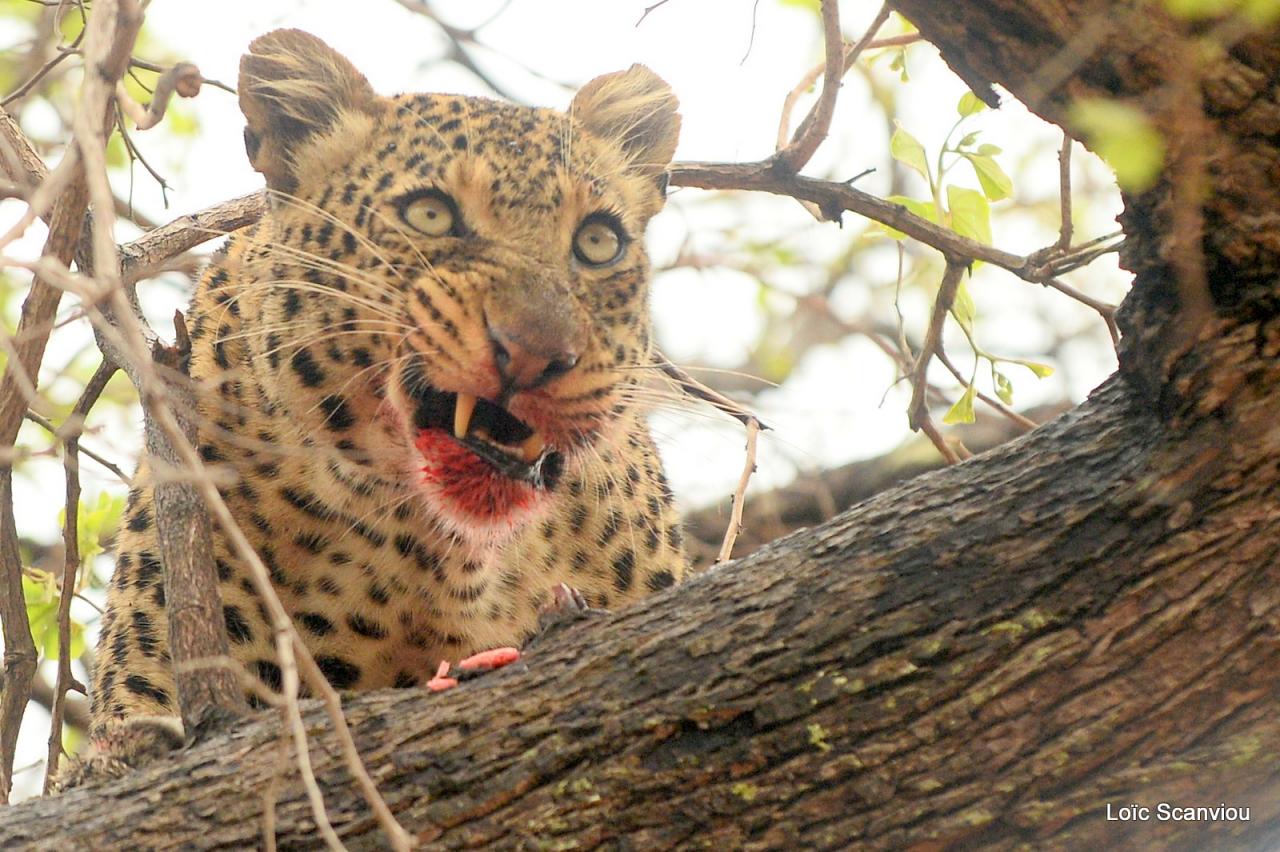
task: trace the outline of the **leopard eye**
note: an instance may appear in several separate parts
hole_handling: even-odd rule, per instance
[[[621,255],[625,245],[623,236],[617,224],[605,218],[588,218],[579,228],[574,236],[573,251],[578,260],[589,266],[604,266],[618,259]]]
[[[425,235],[433,237],[441,237],[457,233],[458,218],[453,200],[442,193],[433,191],[404,201],[400,207],[400,216],[406,224]]]

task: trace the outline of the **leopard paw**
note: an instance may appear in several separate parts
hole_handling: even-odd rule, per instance
[[[181,718],[174,716],[141,716],[111,721],[95,729],[88,754],[72,759],[61,768],[51,790],[56,793],[98,781],[116,779],[165,757],[186,744]]]

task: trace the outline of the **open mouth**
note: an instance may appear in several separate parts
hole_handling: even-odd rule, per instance
[[[540,433],[495,403],[470,394],[441,391],[426,384],[419,376],[407,377],[406,389],[416,404],[413,415],[414,425],[421,430],[441,430],[503,476],[539,489],[550,490],[555,487],[563,468],[563,454],[547,447],[545,439]]]

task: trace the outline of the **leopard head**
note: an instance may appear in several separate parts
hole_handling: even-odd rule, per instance
[[[408,481],[427,508],[455,531],[490,536],[521,527],[554,504],[567,481],[592,464],[637,421],[634,389],[651,357],[645,226],[665,201],[665,170],[674,152],[679,126],[676,99],[667,85],[643,65],[600,77],[582,87],[565,113],[472,97],[432,94],[379,97],[351,63],[315,37],[283,29],[254,40],[242,62],[239,88],[249,160],[265,177],[274,201],[243,259],[245,278],[254,284],[242,297],[254,369],[270,400],[313,440],[351,464]]]

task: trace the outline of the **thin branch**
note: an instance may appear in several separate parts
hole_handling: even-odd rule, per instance
[[[1056,247],[1063,252],[1069,248],[1073,234],[1072,211],[1071,177],[1072,139],[1064,130],[1063,141],[1059,153],[1060,232]]]
[[[7,177],[18,187],[30,189],[37,186],[48,177],[48,169],[17,123],[9,113],[0,107],[0,155],[4,156],[0,163]]]
[[[1108,303],[1100,301],[1053,277],[1044,278],[1042,283],[1095,310],[1103,320],[1107,327],[1113,346],[1118,345],[1120,336],[1116,318],[1117,307]]]
[[[449,43],[448,51],[445,59],[456,63],[471,73],[492,91],[509,101],[519,103],[521,99],[495,79],[478,65],[467,45],[488,49],[477,39],[476,32],[480,27],[470,30],[457,27],[447,22],[424,0],[394,0],[401,6],[416,14],[425,17],[438,27]],[[562,86],[562,82],[551,79],[522,63],[518,63],[525,72],[540,79]]]
[[[138,130],[144,131],[156,126],[163,118],[174,93],[184,98],[193,98],[198,95],[205,80],[196,65],[186,62],[180,62],[161,73],[157,81],[150,104],[145,108],[132,99],[122,81],[116,85],[116,100],[120,107],[134,122]]]
[[[757,438],[762,425],[752,416],[746,423],[746,454],[743,470],[732,498],[731,515],[719,553],[715,560],[717,564],[730,559],[735,542],[742,529],[742,518],[744,507],[746,490],[751,477],[756,469]]]
[[[167,66],[133,57],[130,61],[130,66],[163,75],[178,66]],[[231,94],[237,94],[235,87],[214,79],[201,77],[201,82],[205,85],[212,86],[223,90]],[[177,63],[181,65],[190,63]],[[137,78],[131,73],[131,77]]]
[[[909,423],[913,431],[920,431],[929,417],[925,393],[927,386],[928,366],[934,355],[940,349],[945,320],[952,306],[966,267],[964,263],[949,259],[939,288],[923,343],[910,376],[913,391],[908,410]]]
[[[671,0],[657,0],[659,1],[645,8],[642,14],[634,26],[638,28],[652,12],[667,4]]]
[[[683,391],[691,396],[709,403],[718,409],[748,426],[754,422],[759,429],[767,430],[771,428],[759,420],[755,414],[738,403],[704,384],[664,357],[659,355],[657,361],[660,370],[675,381]]]
[[[789,130],[791,116],[800,97],[812,88],[828,66],[825,60],[810,69],[784,98],[779,125],[776,148],[780,150],[785,146]],[[852,68],[858,57],[864,50],[892,46],[902,46],[920,41],[919,33],[880,39],[868,39],[883,25],[884,19],[870,28],[858,42],[846,46],[843,52],[841,72],[841,79]]]
[[[760,0],[754,0],[751,13],[751,27],[747,47],[739,64],[745,64],[750,55],[753,47],[757,29],[759,4]]]
[[[47,62],[29,78],[0,102],[0,107],[8,108],[10,104],[20,99],[30,92],[34,87],[68,57],[73,54],[67,51],[59,51],[54,57]],[[83,31],[72,44],[78,45],[83,35]]]
[[[293,737],[295,757],[317,827],[329,848],[336,850],[346,849],[337,836],[327,815],[323,795],[316,780],[310,757],[308,740],[299,705],[299,675],[293,651],[292,629],[277,630],[275,640],[277,656],[282,675],[282,688],[285,700],[282,706],[283,722]]]
[[[94,461],[109,471],[127,485],[131,485],[133,479],[117,465],[91,449],[80,446],[78,452]],[[25,419],[41,427],[54,436],[59,435],[59,430],[51,421],[35,412],[28,410],[25,415]]]
[[[87,733],[91,724],[88,702],[84,698],[72,699],[69,694],[64,704],[64,723],[83,733]],[[55,687],[37,673],[32,685],[31,699],[52,713],[54,702]],[[87,692],[82,686],[72,682],[70,692]],[[74,595],[78,599],[84,600],[78,595]]]
[[[821,15],[823,24],[825,68],[822,91],[817,102],[801,124],[791,142],[775,154],[774,162],[793,175],[805,165],[828,134],[843,71],[843,40],[839,17],[838,0],[821,0]],[[880,12],[877,21],[887,18],[887,7]]]
[[[126,128],[123,119],[123,110],[118,110],[119,117],[117,128],[131,162],[139,162],[159,186],[163,203],[166,208],[168,207],[168,192],[170,186],[165,178],[152,166],[139,149]],[[129,206],[132,206],[133,169],[130,170],[130,193]]]
[[[277,802],[282,780],[282,769],[288,762],[288,739],[282,737],[278,740],[279,746],[279,759],[268,783],[262,791],[263,811],[262,822],[263,826],[262,835],[263,840],[262,847],[265,852],[276,852],[277,846],[276,838]]]
[[[62,735],[66,694],[75,682],[71,672],[70,646],[71,642],[70,604],[77,585],[76,578],[80,562],[78,542],[78,513],[80,494],[78,443],[85,419],[118,368],[105,358],[86,385],[63,427],[63,458],[65,474],[64,567],[58,606],[58,665],[47,753],[44,795],[50,793],[62,753]],[[83,693],[84,687],[76,684]]]

